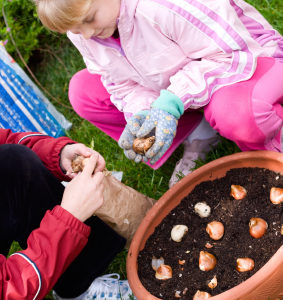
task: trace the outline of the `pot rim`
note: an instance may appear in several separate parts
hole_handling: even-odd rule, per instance
[[[176,198],[180,200],[175,206],[177,206],[180,202],[197,184],[201,182],[199,179],[205,174],[212,173],[212,170],[222,166],[223,169],[227,168],[224,174],[212,179],[224,177],[227,171],[233,168],[251,167],[270,168],[266,166],[260,166],[270,162],[272,166],[271,170],[283,174],[283,154],[272,151],[247,151],[233,154],[222,157],[208,163],[195,170],[183,178],[164,194],[147,213],[138,228],[134,236],[129,249],[127,257],[126,265],[128,280],[133,292],[138,299],[155,300],[159,299],[148,292],[142,284],[138,277],[137,258],[139,253],[143,248],[146,241],[160,223],[164,217],[174,208],[166,209],[167,201],[177,194]],[[266,278],[270,278],[275,270],[282,267],[278,259],[283,263],[283,246],[281,246],[265,265],[249,278],[238,285],[226,291],[210,298],[215,300],[226,299],[239,299],[241,296],[251,292],[260,285],[259,279]],[[193,186],[189,192],[179,192],[189,185]],[[159,213],[163,210],[167,211],[162,218],[158,217]],[[236,291],[237,298],[232,298],[235,294]],[[207,178],[202,181],[207,181]],[[196,180],[195,183],[190,183]],[[150,227],[150,233],[148,229]]]

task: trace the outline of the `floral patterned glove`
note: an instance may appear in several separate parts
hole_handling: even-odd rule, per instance
[[[127,158],[131,160],[133,160],[137,163],[141,161],[143,158],[143,156],[134,152],[133,147],[133,142],[136,137],[136,133],[138,132],[146,117],[146,111],[143,113],[139,113],[131,117],[126,126],[119,139],[118,144],[123,150],[124,148],[124,153]]]
[[[137,137],[143,137],[150,133],[151,131],[155,130],[155,142],[151,148],[147,151],[143,160],[146,161],[150,158],[150,163],[153,164],[159,160],[171,145],[176,133],[177,126],[178,120],[184,112],[184,105],[180,98],[174,94],[167,90],[161,90],[160,95],[157,100],[152,103],[151,107],[152,107],[147,116],[141,127],[137,133]]]
[[[152,108],[146,118],[142,125],[137,133],[137,137],[143,137],[147,135],[155,129],[155,142],[151,148],[147,151],[143,160],[146,161],[150,158],[150,163],[153,164],[160,159],[167,150],[171,145],[174,138],[176,134],[176,130],[178,122],[177,118],[175,116],[168,112],[158,108]]]
[[[180,98],[167,90],[161,90],[160,95],[153,103],[150,110],[141,111],[129,120],[118,142],[119,146],[124,149],[124,152],[127,158],[136,162],[143,160],[146,162],[149,158],[152,165],[153,164],[162,157],[162,156],[171,145],[176,133],[176,131],[178,120],[184,111],[184,105]],[[137,154],[133,151],[133,142],[136,137],[140,138],[150,134],[155,131],[155,142],[151,148],[146,152],[145,156]]]

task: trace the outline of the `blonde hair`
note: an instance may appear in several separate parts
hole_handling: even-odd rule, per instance
[[[37,8],[37,12],[40,19],[43,25],[53,31],[61,33],[65,33],[71,27],[75,25],[81,24],[93,1],[94,0],[34,0]]]

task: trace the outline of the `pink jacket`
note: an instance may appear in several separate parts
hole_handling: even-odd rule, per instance
[[[185,109],[202,107],[208,103],[214,91],[224,86],[248,79],[253,75],[256,65],[257,57],[262,56],[275,57],[283,59],[283,39],[259,13],[253,7],[241,0],[121,0],[120,16],[117,21],[121,45],[113,38],[105,39],[92,38],[87,41],[79,34],[68,32],[68,36],[81,53],[90,72],[102,75],[102,81],[111,96],[111,100],[119,110],[125,113],[126,118],[139,111],[149,109],[151,104],[159,95],[161,89],[167,89],[179,97],[184,104]]]

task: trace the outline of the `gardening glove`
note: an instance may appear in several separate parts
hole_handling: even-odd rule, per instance
[[[171,145],[176,134],[178,120],[184,112],[184,107],[183,103],[177,96],[166,90],[162,90],[159,97],[152,105],[152,106],[140,128],[135,135],[139,138],[144,137],[154,130],[155,130],[155,142],[151,148],[145,153],[144,161],[150,160],[150,164],[153,164],[161,158]]]
[[[133,147],[133,142],[136,137],[136,134],[140,128],[145,119],[147,112],[148,111],[142,111],[131,117],[127,123],[127,124],[119,139],[118,144],[123,150],[124,148],[124,153],[127,158],[131,160],[133,160],[137,163],[141,161],[143,158],[143,156],[134,152]]]

